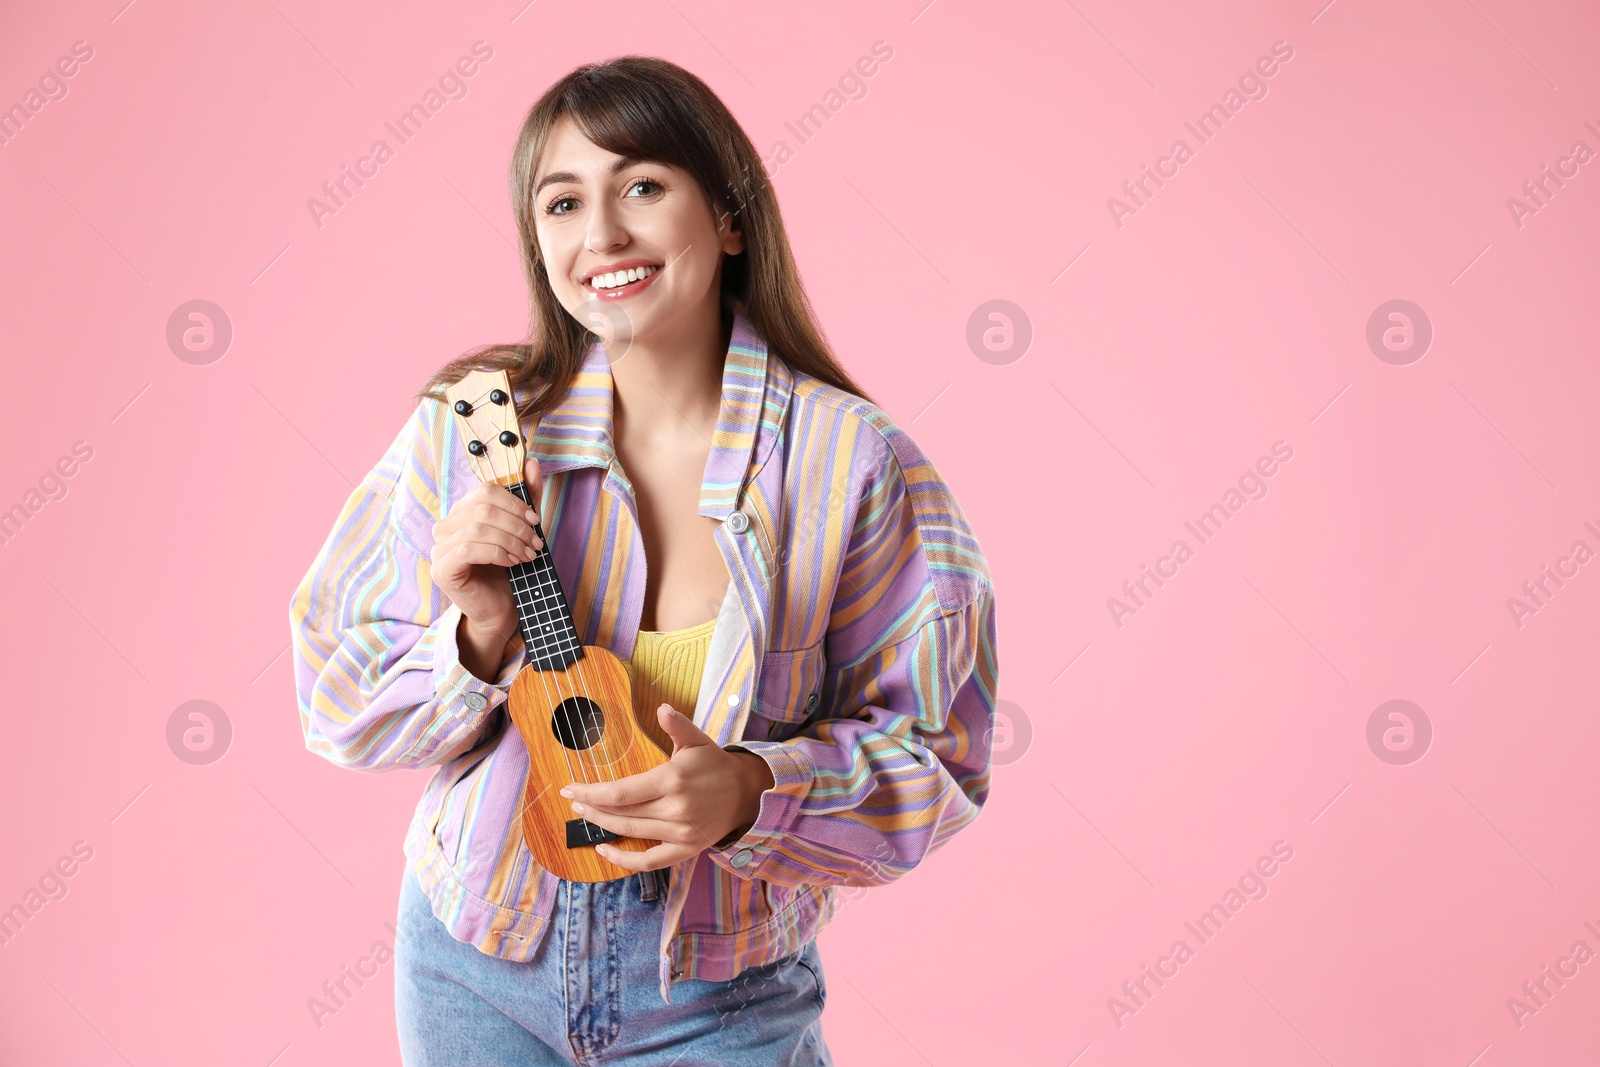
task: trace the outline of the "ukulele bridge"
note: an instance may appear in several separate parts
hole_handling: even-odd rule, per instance
[[[605,829],[580,817],[568,820],[566,824],[566,842],[568,849],[607,842],[619,839],[620,835]]]

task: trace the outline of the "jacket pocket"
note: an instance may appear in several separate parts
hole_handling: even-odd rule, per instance
[[[818,712],[821,702],[821,689],[825,667],[824,640],[820,639],[809,647],[791,651],[768,652],[763,655],[761,674],[744,737],[761,740],[783,740],[796,733],[804,723]]]

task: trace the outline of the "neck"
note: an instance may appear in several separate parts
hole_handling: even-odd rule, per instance
[[[535,531],[542,543],[533,560],[514,564],[507,569],[527,655],[527,663],[537,670],[560,670],[583,656],[582,647],[541,526],[536,522]],[[533,506],[525,483],[519,482],[509,490],[527,505]]]
[[[698,309],[680,328],[633,339],[623,358],[611,366],[613,381],[613,427],[620,438],[625,428],[649,438],[681,429],[685,422],[708,441],[713,433],[720,408],[722,378],[732,321],[724,322],[719,300],[713,300],[704,310]]]

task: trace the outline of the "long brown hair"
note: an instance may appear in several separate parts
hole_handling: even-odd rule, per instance
[[[744,252],[722,260],[721,303],[725,313],[737,299],[769,348],[791,367],[867,400],[871,399],[836,360],[815,322],[792,255],[775,196],[755,148],[725,105],[699,77],[668,61],[648,56],[629,55],[575,68],[543,94],[527,114],[517,140],[510,169],[510,193],[521,242],[520,253],[532,307],[527,341],[483,345],[442,366],[413,398],[444,400],[443,389],[473,368],[506,369],[515,392],[524,393],[517,414],[526,421],[554,406],[566,393],[597,336],[567,313],[551,288],[534,231],[531,185],[552,126],[566,114],[593,144],[618,155],[677,166],[693,175],[717,216],[734,215],[744,236]]]

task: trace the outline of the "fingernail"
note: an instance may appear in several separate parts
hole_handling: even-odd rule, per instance
[[[559,791],[560,795],[566,798],[572,798],[574,795],[574,789],[570,786],[564,786]]]
[[[525,512],[525,519],[531,524],[537,522],[538,518],[537,513],[531,509],[527,509]]]
[[[580,814],[586,810],[584,805],[579,802],[573,802],[572,806],[572,810]]]

